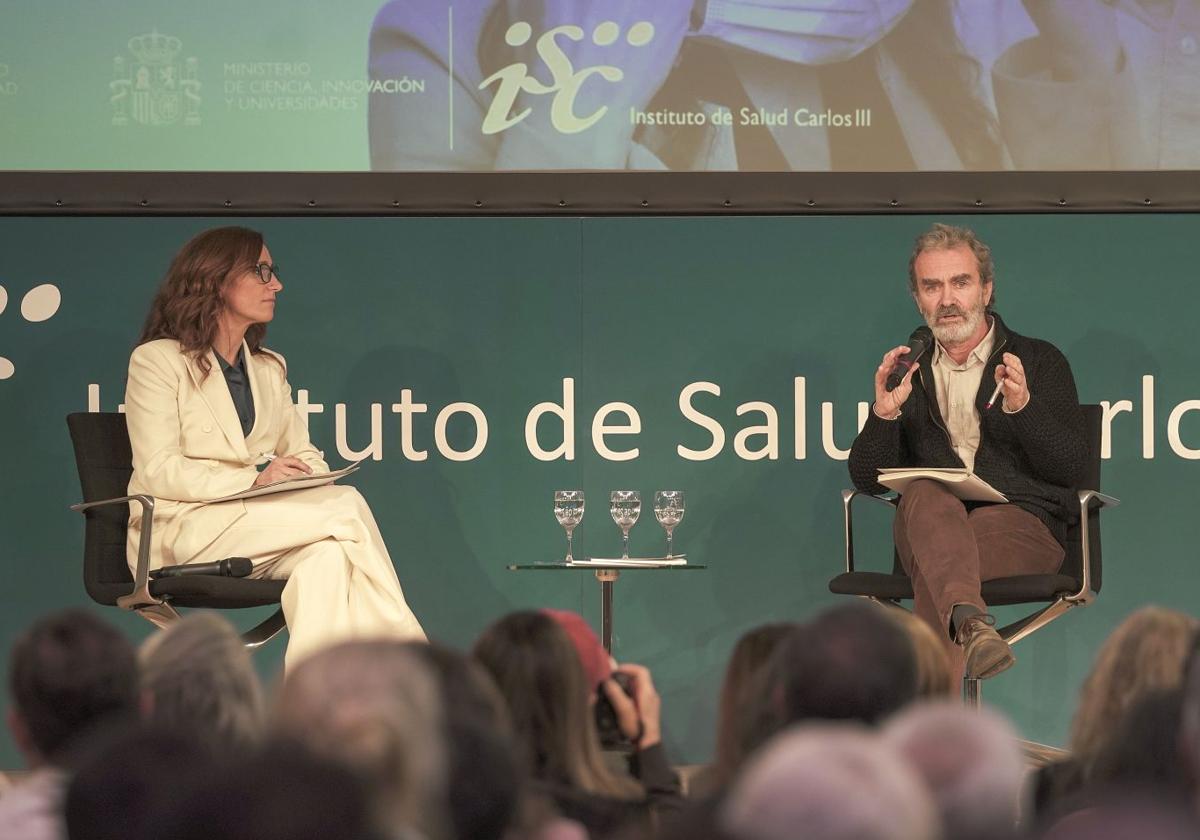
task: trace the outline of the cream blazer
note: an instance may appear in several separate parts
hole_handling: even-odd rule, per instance
[[[311,445],[305,422],[294,406],[283,357],[269,350],[253,356],[243,342],[243,352],[255,407],[255,421],[249,435],[244,434],[216,355],[208,350],[209,372],[206,377],[198,365],[184,354],[175,340],[160,339],[137,346],[130,358],[125,403],[134,466],[128,492],[156,497],[152,538],[151,568],[187,561],[246,513],[243,500],[206,505],[202,502],[250,488],[267,454],[296,456],[318,472],[329,472],[322,453]],[[135,567],[140,528],[140,505],[131,503],[127,558],[131,568]]]

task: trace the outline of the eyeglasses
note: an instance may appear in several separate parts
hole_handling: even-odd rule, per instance
[[[253,273],[257,275],[260,282],[264,285],[269,284],[273,276],[277,281],[282,282],[278,271],[277,264],[262,262],[256,264],[253,268]]]

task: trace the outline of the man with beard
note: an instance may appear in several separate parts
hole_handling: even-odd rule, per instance
[[[1053,574],[1061,566],[1075,491],[1087,457],[1084,423],[1071,370],[1062,352],[1047,342],[1015,334],[994,311],[994,267],[989,249],[968,229],[939,224],[917,237],[909,266],[910,292],[934,339],[895,389],[887,391],[886,380],[907,345],[888,350],[874,374],[874,406],[848,457],[851,478],[858,489],[879,494],[878,469],[890,467],[968,468],[1006,496],[1009,504],[962,502],[936,480],[911,482],[901,498],[894,524],[895,543],[902,565],[914,584],[915,612],[934,627],[968,677],[989,678],[1012,666],[1014,659],[1008,644],[1000,637],[981,597],[980,581],[1023,574]],[[988,407],[990,397],[998,382],[1003,399]]]

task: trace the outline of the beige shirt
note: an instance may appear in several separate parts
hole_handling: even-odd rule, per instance
[[[972,351],[963,364],[957,364],[943,348],[940,342],[935,342],[931,367],[934,378],[937,399],[942,418],[950,435],[952,445],[968,470],[973,470],[974,460],[980,441],[980,416],[974,402],[987,369],[987,361],[993,350],[995,339],[995,321],[983,339]]]

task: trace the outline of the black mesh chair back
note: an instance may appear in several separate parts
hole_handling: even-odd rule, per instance
[[[125,496],[132,471],[132,452],[124,414],[88,412],[68,415],[67,421],[74,449],[84,503]],[[118,597],[130,594],[135,585],[127,562],[126,541],[130,504],[112,504],[85,509],[84,583],[90,598],[101,604],[116,605]],[[279,603],[286,581],[212,576],[186,576],[150,581],[150,594],[169,601],[173,606],[224,609],[265,606]],[[140,514],[136,501],[134,513]]]
[[[83,501],[92,502],[124,496],[132,473],[132,456],[125,415],[117,413],[76,413],[68,416],[67,420],[75,454]],[[128,505],[109,505],[87,509],[84,554],[84,583],[89,596],[98,603],[115,606],[118,597],[129,593],[134,585],[127,561],[126,540],[129,511]]]

